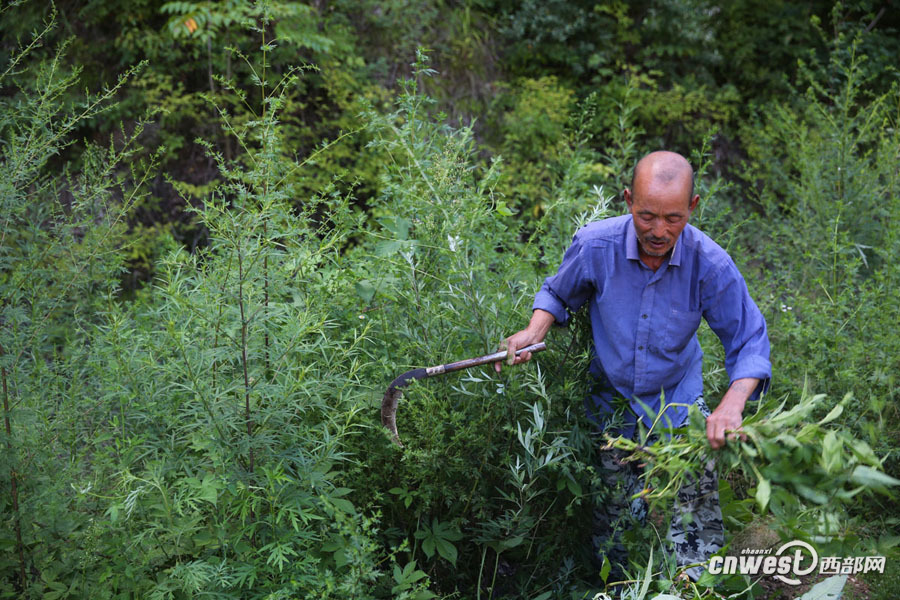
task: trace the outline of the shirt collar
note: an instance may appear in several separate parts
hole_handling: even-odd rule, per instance
[[[682,230],[672,249],[669,261],[669,266],[681,266],[682,249],[681,238],[684,234],[684,230]]]
[[[633,217],[628,222],[626,229],[626,237],[625,241],[626,253],[626,258],[630,260],[640,260],[636,231],[634,226]]]
[[[625,247],[626,251],[626,258],[630,260],[640,260],[637,235],[634,225],[633,219],[629,219],[628,225],[626,229]],[[668,265],[673,266],[681,266],[682,249],[681,238],[685,232],[683,229],[671,252]]]

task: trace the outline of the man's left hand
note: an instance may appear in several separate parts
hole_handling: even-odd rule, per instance
[[[741,426],[743,409],[747,400],[756,388],[760,380],[751,377],[734,380],[717,408],[706,420],[707,437],[712,448],[718,449],[726,445],[726,439],[735,439]]]
[[[736,434],[732,433],[740,429],[742,421],[742,410],[726,409],[721,405],[708,417],[706,422],[707,436],[710,444],[713,449],[718,449],[724,446],[726,442],[726,435],[729,434],[727,439],[734,439]]]

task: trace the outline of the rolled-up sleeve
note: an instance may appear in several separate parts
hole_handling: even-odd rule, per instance
[[[760,378],[760,384],[749,399],[757,399],[761,393],[767,393],[772,374],[770,358],[770,347],[765,319],[750,296],[744,279],[732,261],[728,258],[701,289],[705,308],[704,317],[723,345],[725,353],[725,366],[731,382],[743,378]]]
[[[564,326],[568,321],[570,314],[578,310],[588,299],[593,289],[588,273],[588,266],[583,246],[577,233],[572,244],[565,253],[561,264],[556,274],[546,279],[534,299],[533,310],[542,309],[554,315],[556,323]]]

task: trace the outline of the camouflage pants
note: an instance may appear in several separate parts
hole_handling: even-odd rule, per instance
[[[607,501],[593,511],[592,553],[597,569],[602,565],[604,554],[613,566],[608,581],[623,579],[622,566],[627,565],[628,552],[621,540],[622,532],[636,524],[643,525],[647,515],[647,503],[641,498],[629,499],[643,489],[642,469],[633,462],[622,462],[624,452],[619,450],[601,451],[599,470],[602,482],[611,493]],[[718,482],[713,461],[709,461],[699,479],[690,480],[678,491],[667,539],[673,545],[678,567],[704,562],[724,545],[724,528],[718,495]],[[694,580],[698,579],[704,570],[696,565],[685,572]],[[697,405],[704,416],[709,416],[710,412],[702,397],[697,400]]]

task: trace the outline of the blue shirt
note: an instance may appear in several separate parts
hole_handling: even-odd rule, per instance
[[[659,414],[662,391],[664,398],[663,427],[681,426],[686,420],[688,406],[703,394],[702,353],[696,334],[702,316],[721,340],[725,351],[725,365],[731,381],[747,377],[762,379],[752,399],[767,388],[771,375],[770,351],[765,320],[750,296],[744,280],[730,256],[709,237],[688,223],[670,253],[656,272],[644,265],[639,256],[638,241],[631,214],[588,224],[577,232],[556,274],[547,278],[535,298],[533,308],[551,312],[559,325],[567,323],[569,315],[587,302],[595,352],[589,369],[597,382],[585,402],[589,417],[602,424],[611,415],[614,395],[627,399],[633,413],[620,433],[631,437],[636,418],[649,426],[653,423],[638,400]]]

